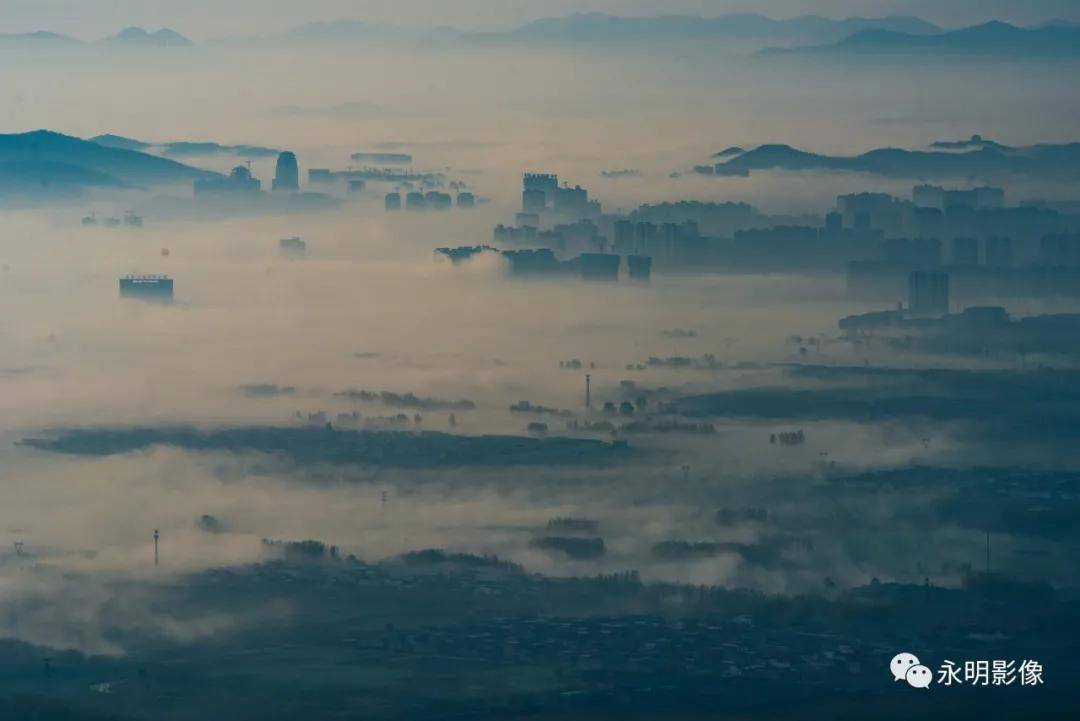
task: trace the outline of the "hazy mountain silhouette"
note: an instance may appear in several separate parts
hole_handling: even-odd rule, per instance
[[[582,13],[565,16],[539,19],[508,32],[474,33],[443,27],[420,29],[399,28],[351,20],[307,23],[273,39],[280,41],[332,43],[370,39],[415,38],[460,38],[468,40],[493,40],[596,42],[658,40],[726,39],[767,39],[809,43],[830,43],[866,29],[883,29],[912,34],[941,32],[938,26],[915,17],[855,18],[836,20],[810,15],[784,20],[776,20],[757,14],[731,14],[709,18],[686,15],[668,15],[648,17],[622,17],[601,13]]]
[[[152,144],[142,141],[113,134],[103,134],[89,139],[90,141],[106,147],[119,149],[141,151],[152,147]]]
[[[111,134],[105,134],[90,138],[92,142],[112,148],[141,151],[155,154],[181,157],[191,156],[232,155],[244,157],[274,157],[281,151],[276,149],[252,145],[225,145],[214,142],[190,141],[177,141],[161,143],[154,143]]]
[[[127,28],[112,36],[102,39],[101,43],[115,45],[124,45],[134,47],[186,47],[195,44],[189,39],[167,27],[151,33],[142,28],[133,26]],[[74,37],[49,31],[35,31],[26,33],[10,34],[0,34],[0,47],[7,45],[56,47],[67,46],[84,46],[88,43]]]
[[[909,34],[938,33],[940,28],[919,18],[899,16],[876,19],[866,18],[852,18],[836,20],[810,15],[784,20],[776,20],[757,14],[732,14],[709,18],[685,15],[670,15],[650,17],[620,17],[599,13],[585,13],[556,18],[545,18],[527,24],[510,33],[513,38],[573,41],[659,40],[767,38],[819,43],[834,42],[863,30],[877,29]]]
[[[940,150],[925,151],[890,148],[875,149],[857,156],[833,156],[811,153],[780,144],[763,145],[715,166],[718,175],[745,175],[754,170],[821,170],[848,171],[909,178],[956,177],[1014,174],[1050,178],[1080,178],[1080,143],[1048,144],[1014,148],[982,141],[975,150],[948,151]]]
[[[198,178],[215,176],[216,174],[135,150],[107,147],[94,142],[45,130],[16,134],[0,134],[0,173],[4,176],[6,185],[23,184],[29,187],[55,184],[81,186],[137,186],[185,182]]]
[[[114,176],[67,163],[51,161],[16,160],[0,160],[0,197],[7,193],[46,194],[50,195],[65,194],[72,190],[87,187],[102,187],[119,188],[128,187],[123,182]]]
[[[951,55],[1029,57],[1035,58],[1080,56],[1080,26],[1072,24],[1056,24],[1027,29],[996,21],[930,36],[884,29],[869,29],[856,33],[833,44],[789,49],[773,48],[764,52],[776,54],[803,53],[842,55],[922,55],[930,56]]]
[[[10,34],[0,34],[0,46],[11,45],[75,46],[84,44],[80,40],[66,35],[44,31],[37,31],[28,33]]]
[[[176,47],[193,45],[192,41],[180,34],[168,28],[163,28],[151,33],[140,27],[133,26],[125,29],[104,41],[111,44],[119,44],[135,46],[143,46]]]

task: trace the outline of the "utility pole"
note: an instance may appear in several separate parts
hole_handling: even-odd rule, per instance
[[[585,404],[586,408],[591,408],[591,375],[586,373],[586,383]]]
[[[156,568],[159,564],[159,532],[156,528],[153,535],[154,543],[154,564]]]

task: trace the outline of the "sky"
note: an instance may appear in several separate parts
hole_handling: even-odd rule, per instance
[[[347,19],[404,25],[445,25],[469,29],[490,30],[514,26],[537,18],[592,11],[624,15],[649,15],[671,13],[714,15],[730,12],[757,12],[779,18],[811,13],[834,17],[915,14],[945,25],[961,25],[996,19],[1032,24],[1055,18],[1080,20],[1080,0],[843,0],[547,0],[541,4],[531,0],[305,0],[191,0],[182,3],[171,0],[0,0],[0,32],[56,31],[88,39],[106,36],[133,24],[154,29],[167,26],[196,39],[279,32],[308,22]]]

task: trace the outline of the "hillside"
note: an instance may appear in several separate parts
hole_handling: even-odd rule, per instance
[[[185,156],[206,156],[231,155],[250,158],[275,157],[280,151],[276,149],[253,145],[224,145],[219,143],[206,141],[179,141],[156,143],[110,134],[103,134],[89,139],[93,142],[106,147],[139,151],[160,155],[180,157]]]
[[[106,39],[105,42],[112,44],[143,47],[147,46],[164,47],[185,47],[193,45],[192,41],[180,34],[168,28],[163,28],[151,33],[140,27],[128,27],[116,35]]]
[[[715,166],[717,175],[744,176],[754,170],[807,170],[850,171],[897,177],[920,178],[982,176],[1009,174],[1049,178],[1080,178],[1080,143],[1038,145],[1020,148],[1011,148],[994,144],[979,145],[977,149],[961,152],[940,150],[928,151],[891,148],[879,148],[855,156],[834,156],[811,153],[780,144],[763,145]]]
[[[749,39],[766,39],[824,43],[834,42],[858,32],[872,29],[913,34],[941,32],[937,26],[917,18],[905,17],[831,19],[810,15],[784,20],[776,20],[757,14],[732,14],[709,18],[685,15],[671,15],[651,17],[621,17],[597,13],[587,13],[534,21],[512,32],[511,37],[518,39],[591,42],[629,40]]]
[[[947,56],[966,56],[1031,58],[1080,57],[1080,26],[1056,24],[1027,29],[996,21],[954,31],[930,35],[916,34],[888,29],[866,29],[832,44],[786,49],[774,48],[764,52],[774,54],[813,54],[838,56],[853,55],[914,55],[930,57]]]
[[[216,174],[167,159],[128,149],[106,147],[90,141],[45,130],[16,134],[0,134],[0,165],[8,169],[7,186],[22,180],[28,186],[54,184],[81,186],[126,186],[131,187],[189,182],[197,178],[212,177]]]

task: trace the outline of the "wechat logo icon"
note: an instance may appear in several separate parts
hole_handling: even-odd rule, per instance
[[[914,688],[928,689],[933,680],[933,675],[929,668],[921,664],[918,658],[913,654],[906,652],[902,652],[893,657],[890,663],[890,669],[895,681],[905,681]]]

